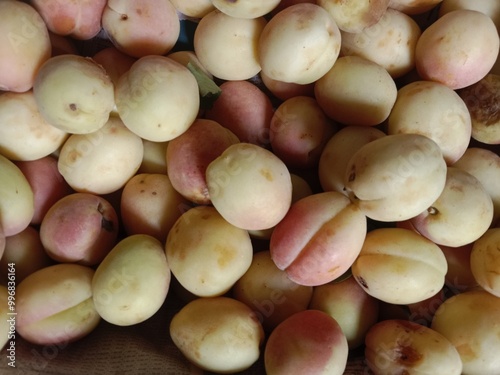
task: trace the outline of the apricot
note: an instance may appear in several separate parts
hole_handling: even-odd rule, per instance
[[[33,190],[27,179],[19,168],[10,160],[0,154],[0,228],[4,236],[8,237],[19,233],[29,225],[33,218],[35,210],[34,195]]]
[[[70,1],[60,0],[43,1],[39,0],[35,0],[30,3],[39,13],[46,23],[47,27],[50,31],[59,35],[70,36],[76,39],[87,40],[92,38],[98,34],[101,30],[101,17],[106,4],[106,0],[90,1],[80,1],[74,0]]]
[[[416,68],[422,79],[440,82],[455,90],[469,86],[479,81],[488,74],[494,65],[499,53],[500,40],[497,28],[490,17],[480,11],[461,9],[443,15],[422,32],[415,49],[415,56]]]
[[[35,160],[27,161],[16,161],[15,164],[21,171],[28,181],[32,189],[34,196],[34,213],[30,224],[39,225],[49,208],[64,196],[74,192],[59,172],[57,166],[58,162],[56,158],[50,155]]]
[[[243,276],[250,266],[252,261],[253,251],[252,243],[248,232],[229,223],[211,206],[196,206],[183,213],[176,222],[170,231],[165,244],[165,251],[169,265],[174,276],[183,287],[196,296],[205,297],[212,297],[222,295],[230,290],[239,278]]]
[[[435,295],[444,285],[447,268],[446,258],[438,246],[428,239],[411,230],[400,228],[376,228],[367,234],[360,253],[358,257],[352,266],[352,273],[359,285],[370,295],[384,302],[395,304],[409,304],[422,301]]]
[[[57,128],[48,123],[40,113],[32,90],[23,93],[7,92],[0,96],[0,152],[5,156],[12,160],[35,160],[49,155],[59,149],[68,137],[67,132]]]
[[[143,234],[137,234],[124,237],[116,244],[97,267],[91,285],[93,301],[96,309],[100,316],[109,323],[120,326],[128,326],[138,324],[148,319],[158,311],[165,301],[170,287],[171,273],[160,241],[151,236]],[[140,262],[141,266],[137,267]]]
[[[301,199],[293,203],[283,220],[278,223],[271,236],[270,243],[271,256],[277,267],[285,272],[291,280],[301,285],[315,286],[328,283],[340,276],[350,268],[361,250],[367,229],[367,223],[365,215],[343,194],[336,192],[325,192],[314,194]]]
[[[21,92],[26,92],[32,88],[39,69],[43,63],[51,57],[51,44],[48,29],[43,19],[37,11],[30,5],[21,1],[1,1],[0,7],[0,90],[4,91]]]
[[[221,93],[211,108],[207,109],[204,118],[215,121],[225,127],[234,133],[240,141],[259,145],[268,148],[269,146],[269,130],[272,117],[274,113],[273,104],[268,96],[254,84],[248,81],[225,81],[220,85]]]
[[[275,328],[269,336],[264,350],[264,361],[266,374],[275,375],[324,374],[339,375],[343,374],[347,364],[348,354],[348,344],[345,336],[336,320],[326,313],[318,310],[306,310],[292,315]]]
[[[94,306],[92,298],[91,282],[95,271],[89,267],[76,264],[60,263],[39,270],[31,274],[18,284],[16,290],[16,309],[17,313],[16,324],[17,333],[28,342],[39,345],[65,345],[78,340],[90,334],[97,326],[101,319]]]
[[[123,1],[111,0],[107,2],[102,14],[102,26],[109,36],[115,47],[127,55],[138,58],[150,55],[163,55],[169,52],[174,46],[180,34],[180,21],[174,6],[169,0],[151,0],[138,2],[134,0]]]
[[[174,188],[168,176],[164,174],[148,173],[140,173],[133,176],[125,185],[122,190],[120,200],[120,216],[125,230],[128,235],[137,234],[146,234],[156,238],[161,242],[165,241],[170,230],[183,212],[183,208],[187,205],[187,201]]]
[[[248,369],[258,360],[265,335],[262,326],[249,307],[242,302],[231,298],[221,296],[198,298],[188,303],[175,314],[170,323],[170,336],[176,346],[189,361],[203,370],[218,373],[237,373]]]
[[[45,249],[50,257],[59,262],[73,262],[88,266],[92,266],[101,262],[117,241],[119,223],[117,213],[111,204],[103,197],[87,193],[74,193],[63,197],[51,206],[42,220],[40,227],[40,238]]]
[[[468,291],[460,293],[449,298],[438,308],[430,327],[445,337],[452,343],[459,353],[463,366],[463,373],[473,375],[494,374],[500,372],[500,360],[497,355],[500,349],[500,299],[488,292],[484,291]]]
[[[291,204],[292,190],[291,174],[285,164],[273,153],[259,146],[248,143],[241,142],[229,146],[224,152],[209,164],[206,170],[206,176],[209,195],[213,205],[217,210],[227,221],[236,226],[248,230],[258,230],[271,228],[283,219]]]
[[[462,363],[458,351],[446,337],[431,328],[412,322],[401,320],[392,319],[380,322],[371,327],[367,334],[366,339],[365,357],[368,365],[375,375],[402,373],[409,373],[451,375],[462,375]]]

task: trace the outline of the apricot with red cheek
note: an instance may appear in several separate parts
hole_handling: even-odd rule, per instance
[[[76,39],[87,40],[92,38],[98,34],[101,29],[101,17],[105,6],[107,2],[106,0],[88,1],[70,0],[72,1],[62,0],[51,1],[35,0],[30,2],[35,9],[40,13],[50,31],[59,35],[70,36]]]
[[[278,223],[271,236],[270,243],[270,250],[272,258],[278,268],[284,270],[291,280],[299,284],[312,286],[325,284],[344,274],[355,261],[362,247],[367,231],[367,222],[365,214],[344,195],[338,192],[324,192],[314,194],[301,199],[293,204],[282,221]]]
[[[224,127],[215,121],[206,119],[197,119],[185,132],[168,143],[166,154],[167,169],[169,177],[173,187],[183,196],[190,201],[199,204],[208,204],[211,202],[206,179],[206,170],[209,164],[219,156],[231,145],[239,142],[237,136],[230,130]]]
[[[109,0],[102,14],[102,27],[108,34],[115,47],[128,55],[138,58],[150,55],[163,55],[169,52],[174,46],[180,34],[180,21],[175,8],[171,2],[167,0],[154,0],[142,1],[140,4],[135,1],[123,1]]]
[[[265,73],[261,72],[260,77],[265,87],[277,98],[283,101],[291,98],[297,96],[305,96],[314,97],[314,83],[304,84],[298,84],[289,82],[285,82],[273,79],[267,76]]]
[[[488,74],[494,65],[499,53],[500,39],[496,26],[490,17],[483,13],[471,10],[456,10],[442,16],[424,31],[418,41],[415,51],[416,68],[422,79],[440,82],[455,90],[469,86],[479,81]]]
[[[75,193],[63,197],[50,208],[42,221],[40,227],[40,237],[43,245],[50,257],[59,262],[75,262],[85,265],[97,265],[115,245],[118,234],[118,219],[116,211],[108,201],[100,196],[88,193]]]
[[[47,27],[41,16],[33,7],[26,3],[21,1],[2,1],[0,4],[0,90],[4,91],[21,92],[25,92],[31,89],[39,68],[51,55],[51,48],[50,39]]]
[[[328,117],[315,99],[307,96],[297,96],[284,101],[276,110],[271,120],[270,131],[270,137],[271,147],[274,153],[291,168],[307,168],[316,167],[326,143],[336,130],[332,122]]]
[[[269,97],[255,85],[248,81],[227,81],[220,85],[221,93],[211,109],[207,110],[204,117],[217,122],[230,130],[237,136],[240,141],[265,146],[269,145],[269,130],[272,117],[274,112],[272,103]]]
[[[292,315],[275,328],[269,336],[264,352],[264,361],[266,373],[270,375],[284,375],[319,374],[339,375],[343,374],[346,368],[349,350],[347,340],[340,326],[335,319],[326,313],[318,310],[306,310]]]
[[[162,242],[166,240],[168,234],[173,225],[183,212],[183,208],[187,205],[187,201],[174,188],[168,176],[163,174],[157,174],[141,173],[134,176],[127,182],[122,191],[120,203],[121,218],[127,234],[146,234],[151,236]]]
[[[41,223],[43,218],[52,205],[65,196],[74,192],[58,171],[57,163],[57,159],[51,156],[47,156],[36,160],[28,161],[16,161],[15,163],[27,179],[32,189],[34,196],[34,212],[31,224],[37,225]]]

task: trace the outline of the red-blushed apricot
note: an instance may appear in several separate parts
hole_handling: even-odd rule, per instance
[[[455,90],[469,86],[477,82],[487,75],[494,65],[499,53],[500,39],[496,26],[490,17],[483,13],[472,10],[456,10],[442,16],[426,29],[419,39],[415,49],[416,68],[422,79],[440,82]]]
[[[135,0],[120,1],[114,0],[107,1],[102,16],[102,27],[108,34],[110,39],[119,50],[133,57],[138,58],[149,55],[163,55],[169,52],[174,46],[180,34],[180,21],[175,8],[171,2],[167,0],[151,0],[139,2]]]
[[[206,171],[207,186],[212,204],[223,217],[234,226],[248,230],[259,230],[268,229],[279,223],[283,218],[291,205],[292,191],[292,185],[290,173],[285,164],[273,153],[255,144],[241,142],[229,146],[223,153],[209,164]]]
[[[29,275],[38,270],[56,263],[47,255],[40,238],[39,231],[32,226],[29,226],[21,232],[15,235],[7,237],[5,243],[5,250],[0,259],[0,274],[6,282],[8,279],[8,263],[15,263],[15,274],[16,282],[20,282]]]
[[[78,264],[60,263],[39,270],[31,274],[18,284],[16,290],[16,331],[22,338],[34,344],[45,345],[67,344],[80,339],[92,332],[96,327],[101,319],[95,308],[92,298],[91,284],[95,272],[92,268]]]
[[[265,334],[261,324],[251,309],[242,302],[232,298],[219,296],[221,297],[210,297],[198,298],[184,305],[171,320],[169,330],[173,342],[189,361],[203,370],[223,374],[237,373],[250,368],[259,358]]]
[[[369,328],[378,321],[379,307],[379,300],[369,295],[361,288],[352,275],[346,278],[340,277],[339,279],[324,285],[315,286],[309,307],[311,309],[320,310],[328,314],[334,318],[340,326],[347,340],[348,344],[350,350],[357,348],[364,344],[365,336]]]
[[[30,90],[32,87],[39,68],[51,55],[51,47],[49,33],[46,25],[39,13],[30,5],[21,1],[1,1],[0,7],[0,90],[18,92],[24,92]]]
[[[260,77],[265,87],[277,98],[283,101],[287,99],[291,98],[295,96],[307,96],[314,97],[314,83],[304,84],[299,84],[288,82],[284,82],[273,79],[269,77],[263,72],[261,72]]]
[[[278,268],[285,271],[290,279],[298,284],[312,286],[324,284],[332,281],[346,272],[356,259],[362,247],[367,229],[367,223],[365,215],[344,195],[338,192],[324,192],[314,194],[301,199],[293,203],[283,220],[278,223],[271,236],[270,243],[271,256]]]
[[[88,0],[73,0],[69,1],[65,0],[53,0],[49,1],[35,0],[30,2],[39,13],[44,20],[49,30],[54,33],[65,36],[67,35],[76,39],[87,40],[92,38],[98,34],[101,29],[101,19],[104,8],[107,2],[106,0],[97,0],[92,1]]]
[[[232,131],[238,138],[242,142],[246,142],[259,145],[266,147],[269,143],[269,130],[271,121],[274,111],[272,102],[268,96],[254,84],[248,81],[226,81],[220,85],[221,93],[211,108],[207,110],[204,117],[217,122]]]
[[[121,193],[120,206],[120,217],[127,234],[146,234],[154,237],[163,243],[166,239],[169,232],[175,222],[183,212],[183,208],[187,205],[187,201],[174,188],[168,176],[164,174],[156,174],[140,173],[132,177],[125,185]]]
[[[49,256],[58,262],[75,263],[91,266],[100,263],[113,247],[117,241],[119,223],[117,213],[111,204],[101,196],[87,193],[75,193],[64,196],[51,206],[42,220],[40,227],[40,237],[43,245]]]
[[[500,299],[487,291],[468,291],[457,294],[447,299],[437,310],[431,325],[432,329],[438,332],[449,340],[458,351],[463,365],[463,374],[479,375],[500,373],[500,359],[498,355],[500,348]]]
[[[185,132],[168,143],[166,154],[167,170],[172,186],[183,196],[190,201],[199,204],[207,204],[211,203],[206,180],[206,170],[209,164],[219,156],[231,145],[239,142],[238,137],[230,130],[224,127],[215,121],[206,119],[197,119],[193,123]]]
[[[232,296],[236,299],[244,303],[252,309],[259,318],[264,328],[267,332],[271,332],[277,325],[296,312],[307,310],[313,292],[313,288],[308,286],[303,286],[295,283],[288,278],[285,272],[277,268],[272,259],[268,250],[255,252],[254,254],[251,265],[244,275],[235,283],[232,289]]]
[[[339,375],[343,374],[346,368],[349,350],[347,340],[340,326],[334,318],[322,311],[309,309],[292,315],[275,328],[269,336],[264,350],[264,362],[267,375],[285,375],[320,374]]]
[[[366,338],[365,358],[370,369],[375,375],[398,374],[409,374],[413,373],[427,375],[460,375],[462,371],[462,363],[457,350],[447,338],[435,330],[420,324],[404,320],[390,319],[375,324],[368,332]]]
[[[57,159],[51,155],[42,158],[30,161],[16,161],[15,163],[27,179],[32,189],[34,196],[34,213],[30,224],[39,225],[50,207],[63,197],[73,192],[71,188],[58,171]]]
[[[319,161],[321,154],[326,143],[335,132],[336,128],[315,99],[307,96],[295,96],[281,103],[275,111],[270,124],[270,143],[272,151],[290,168],[312,168],[316,167]]]
[[[137,59],[120,51],[115,46],[110,46],[99,51],[92,57],[94,61],[102,66],[105,70],[109,76],[114,85],[116,85],[120,77],[129,70],[133,63],[137,61]]]

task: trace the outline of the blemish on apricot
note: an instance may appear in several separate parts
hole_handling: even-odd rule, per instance
[[[272,172],[266,169],[261,169],[260,171],[261,175],[265,177],[267,181],[273,181],[274,178],[273,177]]]

